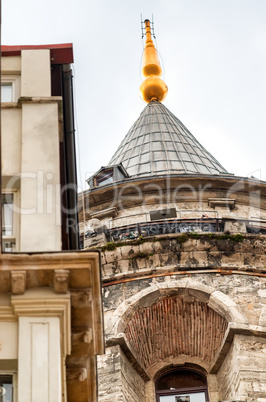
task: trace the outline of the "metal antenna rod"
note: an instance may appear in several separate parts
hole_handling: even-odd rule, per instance
[[[151,29],[152,36],[153,36],[155,40],[156,38],[154,31],[154,25],[153,14],[152,14]]]
[[[142,40],[145,35],[145,28],[144,23],[142,18],[142,14],[140,14],[141,18],[141,24],[142,38]]]

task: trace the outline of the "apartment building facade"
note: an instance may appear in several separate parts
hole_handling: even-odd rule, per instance
[[[0,256],[0,344],[0,382],[3,401],[24,402],[93,401],[97,400],[96,355],[103,352],[103,338],[100,275],[100,260],[98,252],[80,252],[77,222],[77,192],[72,77],[73,49],[71,44],[40,46],[2,46],[1,88],[2,104],[1,120],[2,170],[2,252]]]

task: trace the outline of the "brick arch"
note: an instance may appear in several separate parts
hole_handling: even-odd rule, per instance
[[[136,361],[138,366],[147,373],[150,378],[161,368],[170,364],[178,365],[188,363],[197,364],[209,371],[214,362],[214,355],[222,345],[226,328],[233,322],[235,327],[247,323],[246,318],[240,313],[236,304],[230,297],[212,287],[197,282],[192,278],[183,278],[179,280],[174,280],[158,283],[154,283],[125,300],[121,303],[106,322],[106,333],[107,343],[119,342],[124,345]]]
[[[228,324],[227,320],[212,309],[205,302],[193,299],[184,294],[174,296],[161,298],[155,303],[146,307],[137,308],[130,317],[125,328],[124,334],[128,345],[135,358],[144,369],[148,370],[155,365],[170,358],[175,359],[179,356],[188,356],[190,360],[194,358],[210,365],[213,360],[215,355],[222,343]]]
[[[227,322],[232,322],[236,325],[246,324],[247,320],[240,312],[235,302],[228,296],[212,287],[197,282],[190,278],[186,278],[179,280],[171,280],[171,282],[155,283],[144,289],[136,293],[132,296],[122,302],[112,314],[112,319],[107,322],[106,331],[107,336],[118,338],[124,333],[127,324],[134,311],[141,307],[149,306],[157,302],[160,298],[174,296],[180,294],[185,294],[189,297],[207,303],[209,307],[227,320]]]

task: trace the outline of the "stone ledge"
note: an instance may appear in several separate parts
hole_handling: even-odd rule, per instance
[[[235,199],[223,198],[209,198],[208,203],[209,206],[213,208],[218,207],[227,207],[231,209],[235,208],[236,201]]]
[[[117,216],[118,212],[116,207],[112,207],[96,212],[94,212],[90,213],[90,217],[91,219],[96,218],[103,219],[101,218],[109,217],[113,217],[113,218]]]
[[[20,109],[22,106],[22,104],[29,103],[36,103],[40,104],[41,103],[53,103],[57,102],[58,103],[62,102],[62,97],[60,96],[53,96],[49,97],[20,97],[17,102],[5,102],[1,103],[1,108],[4,109]]]

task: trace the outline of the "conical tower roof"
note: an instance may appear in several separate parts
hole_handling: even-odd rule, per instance
[[[163,104],[156,100],[152,100],[145,108],[120,145],[110,161],[110,165],[122,163],[130,176],[138,176],[176,174],[229,174],[224,168],[195,138],[176,116],[171,113]]]

